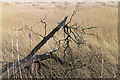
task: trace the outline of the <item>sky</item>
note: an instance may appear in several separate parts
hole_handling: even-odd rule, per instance
[[[21,2],[26,1],[31,1],[40,2],[38,1],[43,2],[50,2],[55,1],[56,3],[56,1],[60,2],[64,1],[73,2],[86,2],[84,1],[91,2],[103,2],[116,1],[114,2],[118,1],[117,2],[120,0],[0,0],[1,1],[10,1],[19,2],[23,1]]]

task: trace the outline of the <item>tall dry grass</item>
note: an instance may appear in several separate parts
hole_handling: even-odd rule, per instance
[[[14,58],[16,61],[17,59],[17,55],[19,54],[21,59],[30,53],[29,52],[43,39],[39,36],[37,36],[31,33],[32,39],[31,37],[32,42],[31,45],[32,43],[31,49],[29,48],[30,42],[28,38],[27,33],[30,31],[25,30],[19,31],[18,34],[18,39],[19,43],[18,51],[16,51],[16,36],[15,29],[24,27],[25,25],[32,26],[33,26],[33,30],[38,33],[44,35],[44,24],[40,23],[34,26],[32,25],[34,24],[39,20],[44,18],[45,14],[47,17],[45,20],[47,24],[47,33],[49,33],[57,24],[57,22],[60,22],[66,15],[70,16],[71,15],[73,10],[74,10],[75,4],[69,3],[68,4],[64,3],[44,3],[28,5],[17,3],[12,3],[10,4],[6,3],[2,3],[2,37],[3,41],[2,45],[3,55],[2,59],[10,61],[12,58],[12,53],[11,45],[12,45],[11,41],[13,38]],[[117,55],[118,45],[117,47],[118,42],[117,25],[118,21],[117,19],[118,15],[117,11],[117,7],[113,6],[107,6],[103,5],[97,6],[91,6],[87,5],[83,6],[81,6],[85,4],[81,3],[79,7],[79,11],[77,13],[74,17],[72,21],[73,24],[77,23],[81,28],[84,27],[98,26],[97,27],[96,29],[88,30],[86,31],[89,33],[95,34],[95,36],[90,35],[86,35],[84,36],[84,40],[86,40],[86,44],[85,45],[81,45],[80,48],[76,48],[76,45],[72,44],[73,54],[71,54],[75,57],[80,58],[84,58],[86,57],[86,61],[83,60],[83,62],[87,63],[89,62],[86,62],[89,55],[96,55],[103,54],[105,59],[106,60],[112,64],[117,64]],[[51,50],[51,48],[54,48],[54,43],[55,43],[52,39],[46,43],[37,53],[37,54],[41,54],[46,52],[47,51]],[[59,39],[63,38],[63,33],[62,28],[56,35]],[[59,54],[59,56],[62,56],[62,50]],[[86,74],[87,74],[87,72],[83,73]],[[84,69],[83,72],[85,71]]]

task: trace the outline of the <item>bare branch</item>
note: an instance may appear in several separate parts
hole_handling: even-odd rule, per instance
[[[46,22],[41,20],[41,22],[45,24],[45,37],[46,35],[46,26],[47,26]]]
[[[41,21],[45,26],[44,25],[45,29],[45,35],[43,36],[46,36],[46,28],[47,24],[44,20],[46,19],[46,15],[45,18],[42,20]]]
[[[76,15],[76,14],[78,10],[79,3],[78,2],[71,16],[69,21],[66,23],[69,24],[70,23],[74,15]]]
[[[34,26],[41,22],[41,20],[32,25],[33,26]],[[46,18],[46,16],[45,16],[42,21],[44,21]]]
[[[85,28],[82,29],[82,31],[84,34],[88,34],[85,32],[85,30],[90,29],[96,28],[96,26],[93,27]]]
[[[26,24],[25,29],[30,31],[34,34],[39,35],[39,36],[44,38],[46,35],[46,28],[47,24],[44,20],[46,19],[46,15],[44,19],[39,21],[34,24],[29,28],[28,28]],[[32,26],[34,26],[38,24],[39,22],[40,24],[40,22],[44,24],[45,26],[45,35],[43,37],[41,34],[37,33],[32,30]],[[25,28],[19,28],[21,29],[17,29],[17,31],[23,30]]]
[[[34,34],[39,35],[39,36],[44,38],[45,37],[40,34],[35,32],[31,29],[27,27],[25,27],[25,29],[30,31]]]

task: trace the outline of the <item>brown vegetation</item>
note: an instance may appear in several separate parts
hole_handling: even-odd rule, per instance
[[[93,26],[97,26],[97,28],[96,29],[86,30],[86,33],[91,34],[95,34],[93,35],[82,35],[84,40],[86,41],[85,44],[78,46],[74,43],[71,44],[72,52],[71,50],[70,55],[73,57],[67,60],[73,66],[62,66],[58,63],[57,63],[50,59],[46,61],[44,61],[51,69],[46,68],[42,66],[41,69],[41,76],[40,74],[39,77],[43,77],[43,75],[49,77],[74,77],[81,78],[101,77],[101,74],[103,74],[102,77],[109,78],[113,78],[117,76],[113,73],[117,73],[117,66],[118,62],[117,58],[118,54],[117,52],[118,48],[117,43],[118,45],[117,30],[117,23],[118,23],[117,19],[118,15],[116,6],[111,6],[103,5],[105,6],[89,5],[85,5],[85,3],[84,4],[80,4],[78,13],[75,15],[71,23],[72,24],[76,24],[77,22],[77,26],[80,26],[80,29],[87,28]],[[27,4],[19,3],[12,3],[10,4],[2,3],[2,40],[3,38],[2,47],[3,55],[2,60],[5,61],[15,61],[17,60],[17,56],[20,55],[20,59],[22,59],[30,53],[31,51],[42,39],[40,36],[34,34],[27,30],[23,30],[18,32],[18,42],[19,47],[17,52],[16,47],[16,34],[15,29],[17,28],[21,28],[27,25],[28,26],[32,26],[34,31],[39,34],[44,35],[44,24],[40,23],[39,24],[35,24],[39,19],[43,19],[45,15],[47,17],[45,20],[47,24],[47,34],[57,25],[59,25],[57,23],[61,21],[66,15],[70,16],[76,5],[73,3],[68,3],[67,5],[63,3],[31,3],[25,3]],[[55,41],[51,39],[36,53],[38,54],[42,54],[58,46],[54,45]],[[62,44],[56,54],[62,59],[63,59],[64,48],[64,44]],[[60,31],[56,34],[58,39],[62,39],[64,35],[64,33],[61,28]],[[28,38],[27,33],[31,33],[31,40],[29,39]],[[14,58],[12,60],[12,53],[14,54]],[[24,69],[23,74],[23,75],[26,74]],[[12,42],[13,39],[13,50],[12,47]],[[36,77],[38,76],[37,74],[33,76]],[[27,75],[28,78],[31,75]]]

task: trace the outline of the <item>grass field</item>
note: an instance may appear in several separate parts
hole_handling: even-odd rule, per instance
[[[87,64],[86,66],[80,69],[73,71],[74,74],[73,77],[80,77],[84,78],[97,77],[101,77],[101,72],[103,71],[103,76],[102,77],[112,78],[116,76],[114,73],[116,73],[117,69],[118,59],[117,61],[118,51],[118,28],[117,23],[118,25],[118,19],[117,4],[115,3],[95,3],[81,2],[79,6],[79,10],[75,16],[74,16],[72,21],[71,24],[73,24],[77,23],[77,25],[81,27],[79,28],[97,26],[97,28],[95,29],[87,30],[87,33],[90,33],[95,35],[96,36],[90,35],[85,35],[84,38],[85,42],[86,40],[86,44],[82,45],[81,44],[79,48],[73,43],[71,46],[73,51],[72,56],[73,54],[73,61],[80,59],[82,63]],[[30,34],[30,31],[26,30],[22,29],[24,30],[18,32],[18,52],[16,49],[16,40],[17,42],[16,33],[16,28],[21,28],[26,26],[24,25],[31,26],[32,26],[34,31],[42,35],[44,35],[44,24],[41,23],[34,25],[35,23],[47,16],[45,20],[47,24],[47,34],[55,27],[59,24],[56,24],[61,21],[66,15],[71,16],[74,9],[76,5],[76,3],[71,3],[67,2],[59,3],[56,2],[46,3],[41,2],[37,3],[30,3],[32,2],[24,3],[11,3],[3,2],[2,5],[2,50],[3,52],[2,57],[2,61],[13,61],[17,60],[17,56],[20,55],[20,59],[22,59],[29,54],[29,53],[42,39],[40,36],[36,35],[31,32],[31,48],[30,45],[30,39],[28,39],[27,33],[29,32]],[[54,45],[55,43],[53,39],[50,39],[37,53],[37,54],[41,54],[51,50],[53,48],[58,47]],[[63,32],[61,28],[60,30],[56,35],[57,38],[62,39],[63,37]],[[62,58],[63,52],[62,48],[60,51],[58,51],[57,55]],[[101,63],[102,57],[104,61],[103,66],[103,70],[101,69],[102,61]],[[52,61],[54,65],[55,64],[53,60],[48,60],[47,64],[50,64]],[[93,60],[90,64],[89,60],[92,56]],[[13,59],[12,58],[12,53],[14,54]],[[13,41],[13,49],[12,46],[12,39]],[[69,71],[67,74],[70,75]],[[55,63],[58,65],[60,64]]]

